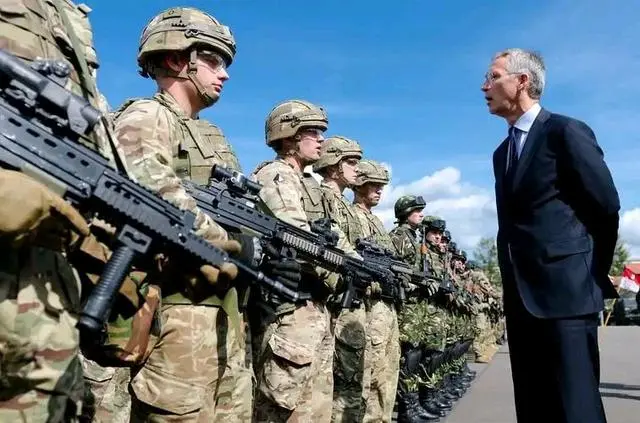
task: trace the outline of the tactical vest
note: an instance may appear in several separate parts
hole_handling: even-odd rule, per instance
[[[330,217],[329,208],[322,192],[322,188],[315,178],[310,174],[305,172],[300,179],[303,187],[302,197],[302,201],[306,216],[309,222],[312,222],[321,218]]]
[[[97,92],[92,75],[88,75],[87,79],[91,86],[83,89],[80,76],[74,62],[73,44],[68,32],[73,31],[78,39],[80,52],[84,57],[91,72],[98,67],[96,52],[93,46],[91,28],[87,16],[91,9],[85,5],[76,6],[67,0],[14,0],[10,1],[0,1],[0,47],[8,50],[13,54],[27,61],[31,61],[37,58],[44,58],[52,60],[62,60],[68,64],[71,71],[67,88],[75,93],[89,99],[92,105],[97,105],[97,99],[88,94]],[[67,29],[55,8],[56,1],[65,11],[72,29]]]
[[[329,217],[335,220],[342,231],[346,235],[347,239],[352,246],[355,246],[356,240],[364,237],[363,231],[357,216],[349,203],[339,194],[334,191],[330,188],[321,185],[323,196],[329,208]]]
[[[393,245],[381,221],[375,216],[371,213],[367,211],[362,211],[367,220],[371,234],[372,238],[376,241],[376,243],[392,251],[394,251]]]
[[[172,114],[178,124],[172,125],[173,129],[170,139],[180,140],[177,155],[173,157],[173,169],[179,178],[193,181],[201,185],[207,185],[213,165],[219,165],[237,171],[242,171],[239,162],[230,145],[218,127],[205,120],[191,118],[179,115],[174,109],[175,105],[171,105],[161,96],[157,94],[152,99],[160,104]],[[128,99],[114,114],[114,120],[119,115],[138,99]]]

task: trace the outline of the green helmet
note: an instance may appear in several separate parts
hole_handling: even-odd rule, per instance
[[[369,182],[387,185],[390,181],[388,170],[380,164],[372,160],[361,160],[358,164],[356,169],[357,175],[355,186],[361,186]]]
[[[140,38],[137,59],[139,65],[143,71],[143,75],[155,73],[146,59],[150,55],[161,52],[174,51],[185,51],[197,46],[207,50],[212,50],[221,55],[227,66],[231,64],[236,52],[235,40],[229,27],[223,25],[212,16],[197,9],[189,7],[177,7],[163,11],[152,19],[145,27]]]
[[[405,195],[399,198],[396,202],[394,206],[394,210],[396,219],[401,220],[403,219],[415,210],[422,210],[426,206],[426,202],[424,200],[422,196]]]
[[[427,216],[423,219],[422,223],[428,233],[430,231],[434,231],[443,232],[446,228],[446,221],[436,216]]]
[[[358,159],[362,158],[362,150],[358,142],[341,136],[333,136],[326,139],[322,144],[320,157],[313,165],[313,171],[316,172],[326,167],[338,164],[343,159],[354,157]]]
[[[299,130],[307,128],[316,128],[325,131],[328,127],[328,118],[326,113],[323,108],[306,101],[300,100],[288,100],[277,105],[272,109],[267,118],[265,124],[265,132],[266,144],[270,146],[274,141],[294,137]]]
[[[452,238],[451,239],[451,234],[449,230],[444,230],[443,233],[442,238],[441,238],[443,241],[450,242]]]
[[[455,255],[455,254],[457,250],[457,246],[456,242],[451,241],[450,243],[449,241],[447,248],[449,252]]]

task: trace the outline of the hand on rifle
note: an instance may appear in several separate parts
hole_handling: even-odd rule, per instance
[[[63,230],[71,229],[79,235],[86,236],[90,233],[89,226],[80,213],[62,198],[42,184],[22,173],[16,171],[0,170],[0,236],[13,242],[19,243],[33,237],[41,229],[45,229],[62,234]]]

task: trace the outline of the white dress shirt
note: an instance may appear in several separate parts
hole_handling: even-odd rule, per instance
[[[541,107],[539,103],[536,103],[525,112],[515,123],[513,126],[519,130],[518,134],[517,132],[518,139],[516,139],[517,151],[518,158],[520,158],[525,143],[529,132],[534,122],[538,115],[541,110]]]

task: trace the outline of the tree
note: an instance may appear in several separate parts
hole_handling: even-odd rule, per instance
[[[489,237],[484,237],[478,243],[473,254],[475,259],[489,280],[494,285],[501,285],[501,277],[498,262],[497,246],[495,238]]]
[[[622,274],[625,264],[629,261],[630,257],[630,253],[624,241],[619,237],[616,244],[611,268],[609,272],[610,276],[619,276]]]

